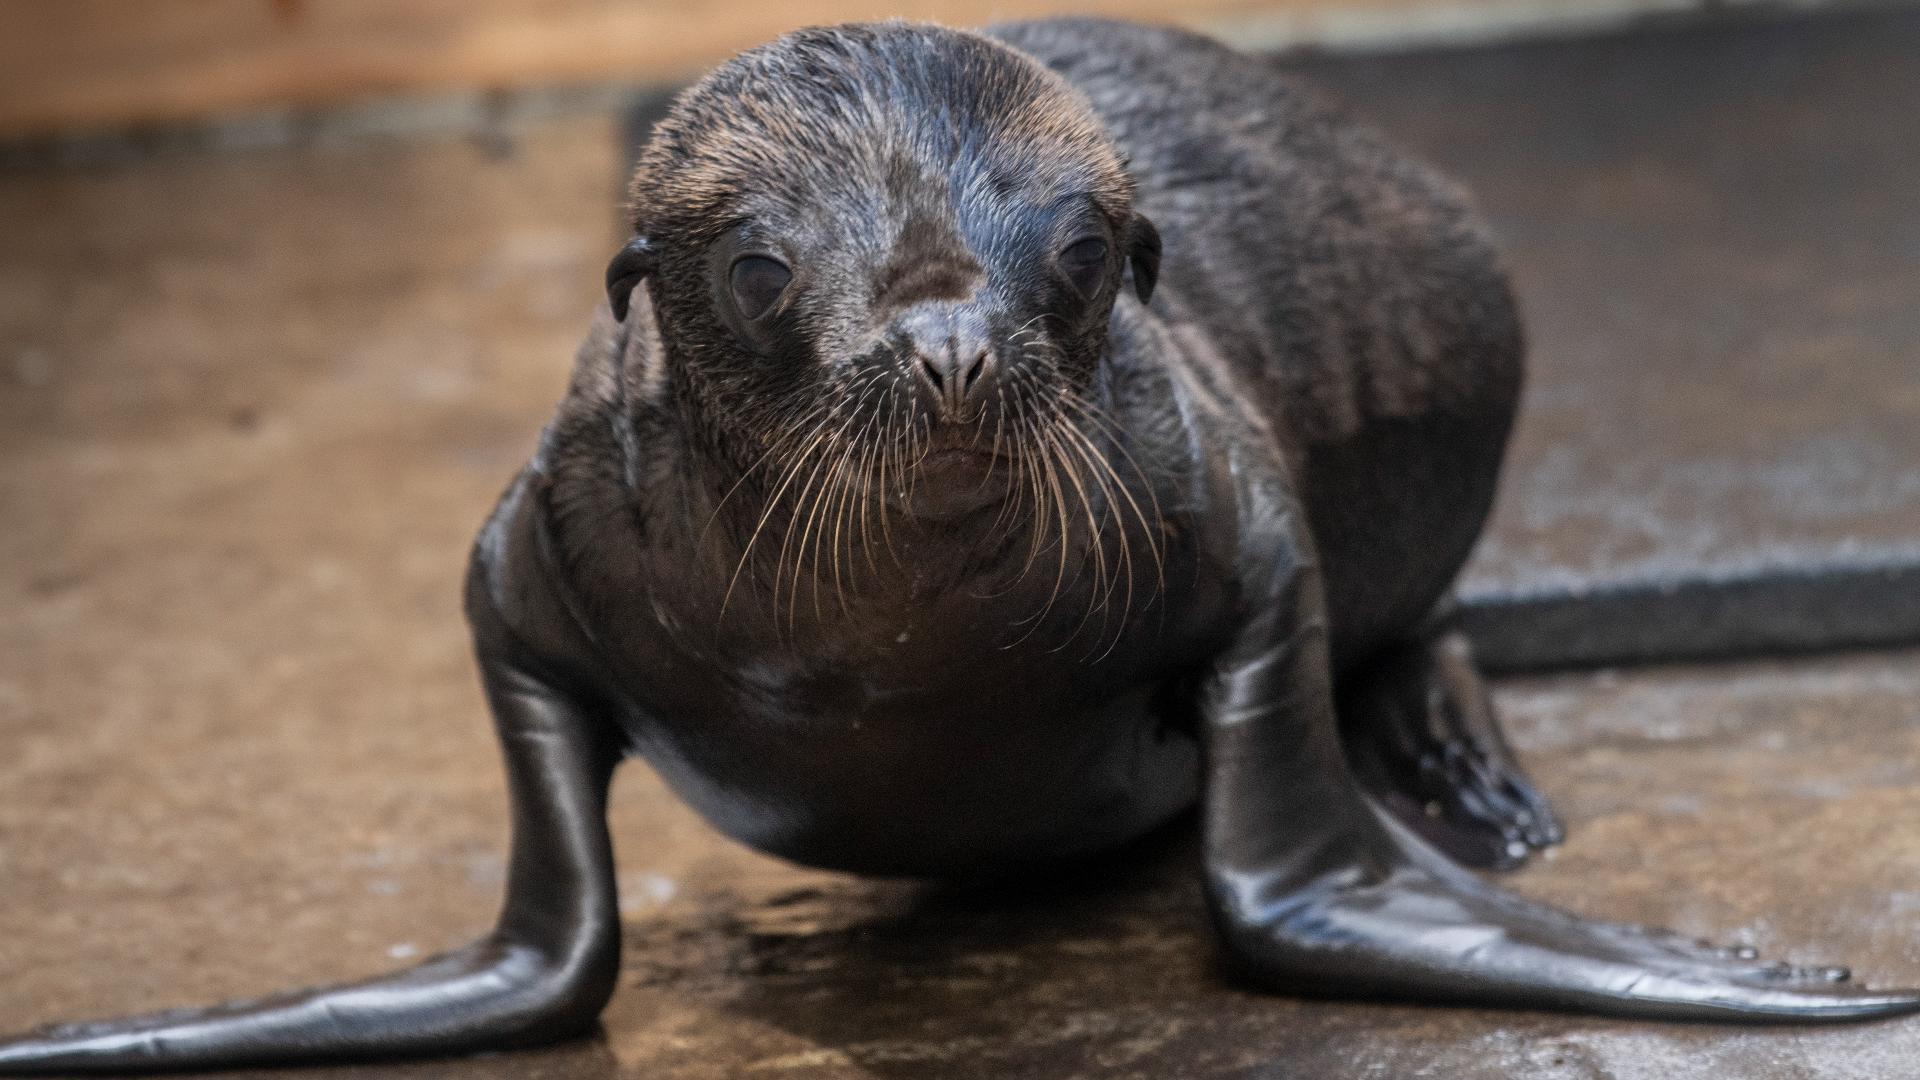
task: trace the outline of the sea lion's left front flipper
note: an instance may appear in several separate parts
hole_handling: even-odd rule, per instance
[[[1745,951],[1716,948],[1663,931],[1583,920],[1488,885],[1446,859],[1370,803],[1346,766],[1336,729],[1325,610],[1311,546],[1292,501],[1274,485],[1241,507],[1241,562],[1263,562],[1240,570],[1242,626],[1217,664],[1203,703],[1209,765],[1204,798],[1205,870],[1209,904],[1234,965],[1250,979],[1272,989],[1316,995],[1386,997],[1498,1006],[1549,1007],[1634,1017],[1802,1022],[1869,1018],[1920,1010],[1920,990],[1874,991],[1849,983],[1845,971],[1760,963]]]

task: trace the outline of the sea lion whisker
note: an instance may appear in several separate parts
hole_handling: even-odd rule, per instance
[[[1158,525],[1164,520],[1152,482],[1126,445],[1128,438],[1124,427],[1104,409],[1072,389],[1062,389],[1057,396],[1057,401],[1105,434],[1108,445],[1122,457],[1141,482],[1142,489],[1152,508],[1152,515],[1150,520],[1134,497],[1130,485],[1125,484],[1113,468],[1112,463],[1089,442],[1087,447],[1091,455],[1091,462],[1111,475],[1120,492],[1129,504],[1141,526],[1155,563],[1160,586],[1164,587],[1164,555],[1160,545]],[[1076,423],[1068,426],[1075,435],[1086,439]]]
[[[794,453],[787,459],[788,463],[772,494],[767,498],[766,503],[747,542],[743,545],[742,550],[722,599],[717,616],[724,616],[732,595],[758,541],[777,507],[781,496],[797,476],[800,469],[804,466],[809,448],[822,438],[831,416],[830,412],[816,423],[812,434],[800,451]]]
[[[784,430],[770,443],[765,451],[750,465],[740,475],[721,497],[696,535],[695,547],[703,546],[708,533],[727,503],[733,496],[762,465],[772,458],[803,429],[799,426],[830,409],[834,403],[830,399],[813,402],[802,414],[800,420],[791,425],[783,425]]]
[[[1123,601],[1119,618],[1111,621],[1103,613],[1103,628],[1111,623],[1116,630],[1103,650],[1086,658],[1091,662],[1097,662],[1111,652],[1121,639],[1133,609],[1135,590],[1135,573],[1131,550],[1130,531],[1118,514],[1110,469],[1103,472],[1094,466],[1100,463],[1098,455],[1086,447],[1085,437],[1067,421],[1061,425],[1071,436],[1080,440],[1080,446],[1069,442],[1069,449],[1087,463],[1101,491],[1103,520],[1095,543],[1104,547],[1109,522],[1118,547],[1119,575],[1124,581]],[[1109,583],[1109,594],[1102,599],[1103,605],[1110,602],[1113,585]]]
[[[831,486],[825,482],[844,463],[844,456],[831,451],[844,442],[845,434],[856,418],[850,412],[822,447],[814,452],[815,462],[802,486],[793,517],[783,538],[775,578],[775,609],[777,613],[779,588],[789,542],[794,536],[792,525],[804,515],[805,520],[794,548],[793,578],[789,586],[788,615],[787,619],[789,632],[794,631],[797,617],[797,595],[807,553],[807,545],[822,505]],[[812,567],[817,575],[818,561],[816,556]],[[814,600],[817,606],[817,577]]]
[[[1064,488],[1059,479],[1059,464],[1054,456],[1053,445],[1043,440],[1037,421],[1033,427],[1036,444],[1043,447],[1041,461],[1045,468],[1047,487],[1051,493],[1055,511],[1055,523],[1057,527],[1057,563],[1055,579],[1042,613],[1050,610],[1065,588],[1070,530]]]
[[[876,495],[876,472],[885,436],[885,425],[878,420],[882,413],[877,409],[869,428],[880,427],[878,438],[867,438],[861,452],[861,493],[858,503],[858,517],[861,551],[872,574],[877,575],[879,570],[873,551],[871,528],[872,504],[878,499],[884,500],[884,481],[880,481],[879,491]],[[876,384],[876,392],[881,393],[880,389]]]
[[[1140,482],[1140,486],[1149,506],[1143,509],[1131,486],[1120,476],[1107,455],[1095,453],[1095,461],[1109,475],[1127,503],[1140,527],[1155,566],[1155,586],[1157,592],[1165,588],[1165,553],[1161,540],[1161,531],[1165,521],[1152,481],[1124,445],[1125,432],[1110,425],[1102,425],[1095,416],[1091,421],[1106,432],[1108,445],[1118,452]],[[1084,439],[1088,436],[1075,429]]]
[[[841,562],[844,551],[843,532],[851,512],[850,501],[854,498],[853,485],[836,474],[834,481],[838,494],[834,518],[833,539],[830,546],[836,597],[842,614],[851,615],[846,598]],[[852,438],[849,452],[840,458],[845,466],[858,472],[857,462],[864,462],[864,456],[858,456],[879,415],[869,411],[866,423]],[[857,415],[876,391],[870,386],[854,409]],[[862,487],[860,503],[865,506],[865,488]]]
[[[1119,578],[1109,578],[1104,572],[1106,542],[1110,533],[1119,546],[1119,564],[1126,583],[1126,600],[1120,620],[1121,626],[1131,611],[1133,576],[1130,538],[1123,522],[1118,517],[1110,470],[1103,469],[1101,458],[1056,399],[1052,404],[1055,436],[1061,440],[1068,454],[1098,490],[1100,520],[1095,521],[1090,507],[1088,513],[1089,528],[1094,535],[1090,538],[1103,565],[1100,604],[1109,605]],[[1107,617],[1103,611],[1103,627]]]
[[[1087,542],[1080,554],[1082,570],[1091,560],[1095,575],[1086,612],[1063,641],[1051,651],[1059,651],[1073,641],[1097,611],[1104,614],[1108,609],[1110,584],[1105,542],[1077,462],[1072,458],[1050,426],[1041,428],[1042,436],[1049,444],[1074,495],[1078,499],[1087,530]],[[1081,580],[1076,572],[1075,581]]]
[[[1090,466],[1103,473],[1111,485],[1110,491],[1116,491],[1127,504],[1140,527],[1155,565],[1156,588],[1163,587],[1164,569],[1164,556],[1158,541],[1156,524],[1161,521],[1157,500],[1153,499],[1150,488],[1147,494],[1154,508],[1154,516],[1150,521],[1129,486],[1113,467],[1107,456],[1099,452],[1089,436],[1070,421],[1064,427],[1070,436],[1079,442],[1083,456]],[[1108,432],[1108,445],[1118,447],[1115,433]],[[1123,525],[1120,531],[1123,545],[1127,544],[1128,531]],[[1070,408],[1076,403],[1071,396],[1064,399]],[[1144,474],[1140,474],[1144,484]]]
[[[1009,347],[1019,343],[1024,335],[1036,335],[1042,331],[1035,329],[1029,329],[1046,317],[1045,313],[1040,313],[1030,318],[1009,334],[1007,340]]]
[[[882,538],[890,559],[897,568],[901,564],[893,540],[889,504],[893,493],[890,485],[898,481],[889,479],[889,466],[896,464],[895,454],[899,437],[895,432],[896,425],[898,388],[901,377],[896,373],[890,381],[882,409],[887,417],[881,438],[878,459],[879,476],[878,481],[881,495],[879,511]]]
[[[799,474],[799,484],[794,490],[792,504],[785,515],[784,523],[780,530],[781,543],[774,557],[774,570],[771,593],[772,612],[776,625],[779,621],[780,599],[786,578],[787,556],[792,547],[799,524],[814,490],[814,480],[831,456],[820,451],[833,442],[833,423],[839,419],[839,413],[837,409],[817,438],[810,443],[806,453],[800,457],[796,467]]]
[[[999,465],[1003,445],[1006,405],[1005,386],[1004,382],[994,388],[996,401],[993,437],[988,449],[989,458],[987,468],[981,480],[980,490],[987,490]],[[1010,489],[1008,498],[1002,501],[989,532],[997,532],[1005,521],[1012,494]]]
[[[1014,413],[1013,434],[1019,445],[1016,461],[1020,471],[1021,508],[1031,507],[1030,516],[1026,523],[1027,549],[1020,568],[1013,579],[1015,583],[1022,581],[1032,572],[1047,544],[1049,518],[1046,512],[1042,462],[1043,452],[1032,435],[1030,414],[1023,407]],[[1020,404],[1024,406],[1023,388],[1016,383],[1012,388]],[[1029,621],[1034,614],[1015,620],[1016,624]]]
[[[827,460],[826,455],[820,455],[821,446],[842,442],[846,428],[858,417],[859,401],[856,397],[877,380],[877,372],[867,372],[853,378],[843,390],[833,395],[833,407],[817,426],[822,436],[812,439],[803,450],[795,455],[796,468],[804,467],[807,460],[820,454],[819,460]],[[778,599],[785,566],[786,554],[793,539],[793,523],[805,511],[819,467],[817,461],[797,492],[794,509],[782,534],[782,545],[776,557],[772,597],[774,604],[773,613],[778,619]],[[794,571],[797,579],[803,558],[805,538],[803,536],[795,553]],[[769,500],[769,511],[777,506],[778,496]]]
[[[867,407],[880,392],[877,378],[870,380],[855,408],[856,416],[864,410],[867,419],[854,434],[842,459],[847,469],[862,480],[857,499],[853,483],[837,474],[834,479],[838,494],[834,516],[834,534],[831,546],[832,567],[837,601],[843,614],[851,615],[846,599],[841,562],[846,546],[843,542],[843,534],[853,515],[856,501],[863,512],[868,498],[864,474],[865,450],[880,415]]]
[[[834,514],[833,508],[843,491],[840,481],[850,459],[837,439],[824,456],[830,459],[830,467],[820,483],[820,494],[816,497],[813,509],[809,512],[805,532],[796,550],[794,587],[796,599],[802,563],[810,563],[811,600],[817,625],[825,620],[820,604],[820,581],[823,546]],[[795,602],[789,609],[790,624],[794,616]],[[833,572],[837,580],[838,566],[837,559],[833,564]],[[812,539],[812,553],[807,552],[809,535]],[[845,609],[844,594],[841,594],[841,607]],[[830,558],[834,553],[830,547],[827,554]]]
[[[1034,469],[1034,482],[1035,520],[1026,563],[1019,574],[1022,580],[1031,571],[1044,548],[1041,543],[1051,525],[1047,496],[1049,492],[1046,474],[1046,452],[1033,435],[1030,419],[1022,417],[1022,432],[1028,440]],[[1064,573],[1064,545],[1062,545],[1062,561],[1047,599],[1030,614],[1011,621],[1016,626],[1026,623],[1026,630],[1002,648],[1013,648],[1027,641],[1041,626],[1057,598]]]
[[[1079,502],[1087,528],[1087,545],[1080,545],[1080,560],[1073,581],[1090,568],[1094,574],[1088,608],[1077,625],[1053,651],[1057,651],[1075,640],[1096,611],[1102,614],[1102,628],[1111,624],[1111,598],[1118,584],[1107,558],[1105,534],[1112,510],[1110,500],[1094,498],[1087,481],[1094,480],[1104,487],[1107,481],[1096,472],[1085,473],[1078,454],[1070,453],[1071,444],[1059,436],[1055,429],[1070,427],[1068,419],[1059,406],[1053,377],[1043,384],[1039,374],[1024,371],[1019,378],[1032,399],[1040,402],[1033,410],[1035,441],[1045,447],[1043,454],[1057,504],[1065,502],[1068,488]],[[1067,560],[1073,540],[1071,528],[1061,519],[1058,539],[1060,560]],[[1048,600],[1049,609],[1066,583],[1056,581],[1056,594]],[[1097,517],[1093,503],[1103,504]],[[1065,473],[1066,485],[1060,485],[1061,473]]]
[[[1020,458],[1024,478],[1032,500],[1033,516],[1031,524],[1028,555],[1018,577],[1023,578],[1030,572],[1046,546],[1048,521],[1046,511],[1043,473],[1044,453],[1033,433],[1031,417],[1024,410],[1019,418],[1018,427],[1022,452]],[[1015,388],[1017,393],[1026,388],[1016,383]]]

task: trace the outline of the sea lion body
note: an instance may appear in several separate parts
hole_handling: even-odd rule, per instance
[[[956,524],[957,537],[914,535],[912,548],[838,571],[854,584],[838,593],[809,576],[783,591],[734,584],[731,560],[703,558],[711,512],[681,466],[660,470],[658,486],[630,492],[603,465],[617,397],[595,394],[626,371],[657,368],[649,334],[616,357],[622,337],[605,326],[578,358],[582,369],[526,485],[560,484],[568,499],[607,506],[632,501],[641,524],[631,538],[558,530],[550,544],[592,584],[554,586],[588,594],[627,655],[608,657],[628,739],[690,803],[737,840],[802,863],[857,871],[942,876],[1091,851],[1132,838],[1190,804],[1199,787],[1198,737],[1177,696],[1223,639],[1231,609],[1230,550],[1208,550],[1228,441],[1289,462],[1330,578],[1336,652],[1348,663],[1423,621],[1446,590],[1486,515],[1517,396],[1521,350],[1513,305],[1491,249],[1456,193],[1252,58],[1182,32],[1087,20],[1003,25],[990,33],[1051,65],[1088,99],[1131,163],[1138,207],[1160,225],[1167,257],[1154,306],[1116,305],[1098,391],[1146,467],[1125,477],[1162,515],[1161,565],[1137,559],[1130,617],[1101,612],[1096,580],[1078,572],[1039,627],[1029,621],[1054,588],[1053,563],[987,591],[953,587],[979,576],[976,521]],[[488,574],[557,576],[531,556],[490,556]],[[538,511],[523,486],[506,498],[492,530]],[[640,455],[673,461],[687,436],[664,434]]]
[[[1180,32],[1069,19],[969,33],[901,22],[804,30],[733,59],[683,95],[644,149],[634,184],[634,224],[553,424],[479,536],[465,594],[481,677],[503,749],[514,824],[503,910],[494,931],[468,946],[382,978],[204,1010],[51,1028],[0,1044],[0,1074],[168,1069],[448,1053],[549,1041],[589,1031],[617,983],[621,930],[605,795],[618,762],[640,755],[719,829],[802,863],[873,873],[971,877],[1069,858],[1124,843],[1198,801],[1203,890],[1226,956],[1246,981],[1280,990],[1694,1019],[1819,1022],[1920,1010],[1920,991],[1872,991],[1837,969],[1796,969],[1658,930],[1585,921],[1503,891],[1460,867],[1501,868],[1559,840],[1559,825],[1510,752],[1444,598],[1488,510],[1519,388],[1522,344],[1510,291],[1483,233],[1452,189],[1254,60]]]

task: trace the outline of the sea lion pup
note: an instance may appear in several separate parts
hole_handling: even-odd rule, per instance
[[[506,757],[515,829],[499,927],[476,944],[380,980],[204,1011],[50,1029],[0,1047],[0,1071],[172,1068],[468,1051],[556,1039],[588,1030],[614,987],[620,936],[604,798],[616,762],[638,754],[724,833],[795,862],[872,873],[973,877],[1120,845],[1199,800],[1206,895],[1228,953],[1247,979],[1280,990],[1701,1019],[1837,1020],[1913,1011],[1920,994],[1857,988],[1839,970],[1778,966],[1657,931],[1584,921],[1498,890],[1460,865],[1500,866],[1559,838],[1552,816],[1507,752],[1463,644],[1437,615],[1489,505],[1520,382],[1521,338],[1510,293],[1486,240],[1452,189],[1248,58],[1192,35],[1105,21],[1005,25],[979,35],[906,22],[804,30],[733,59],[683,95],[646,147],[633,186],[634,224],[556,420],[478,538],[466,591],[477,656]]]

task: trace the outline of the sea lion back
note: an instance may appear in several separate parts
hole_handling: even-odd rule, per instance
[[[1221,376],[1286,439],[1325,567],[1339,653],[1355,657],[1422,617],[1443,596],[1480,530],[1490,503],[1521,385],[1523,345],[1516,307],[1493,246],[1460,189],[1265,60],[1186,31],[1093,19],[1063,19],[998,25],[987,32],[1051,66],[1088,97],[1128,161],[1141,210],[1158,224],[1164,241],[1161,288],[1152,305],[1165,321],[1205,338],[1229,370]]]

